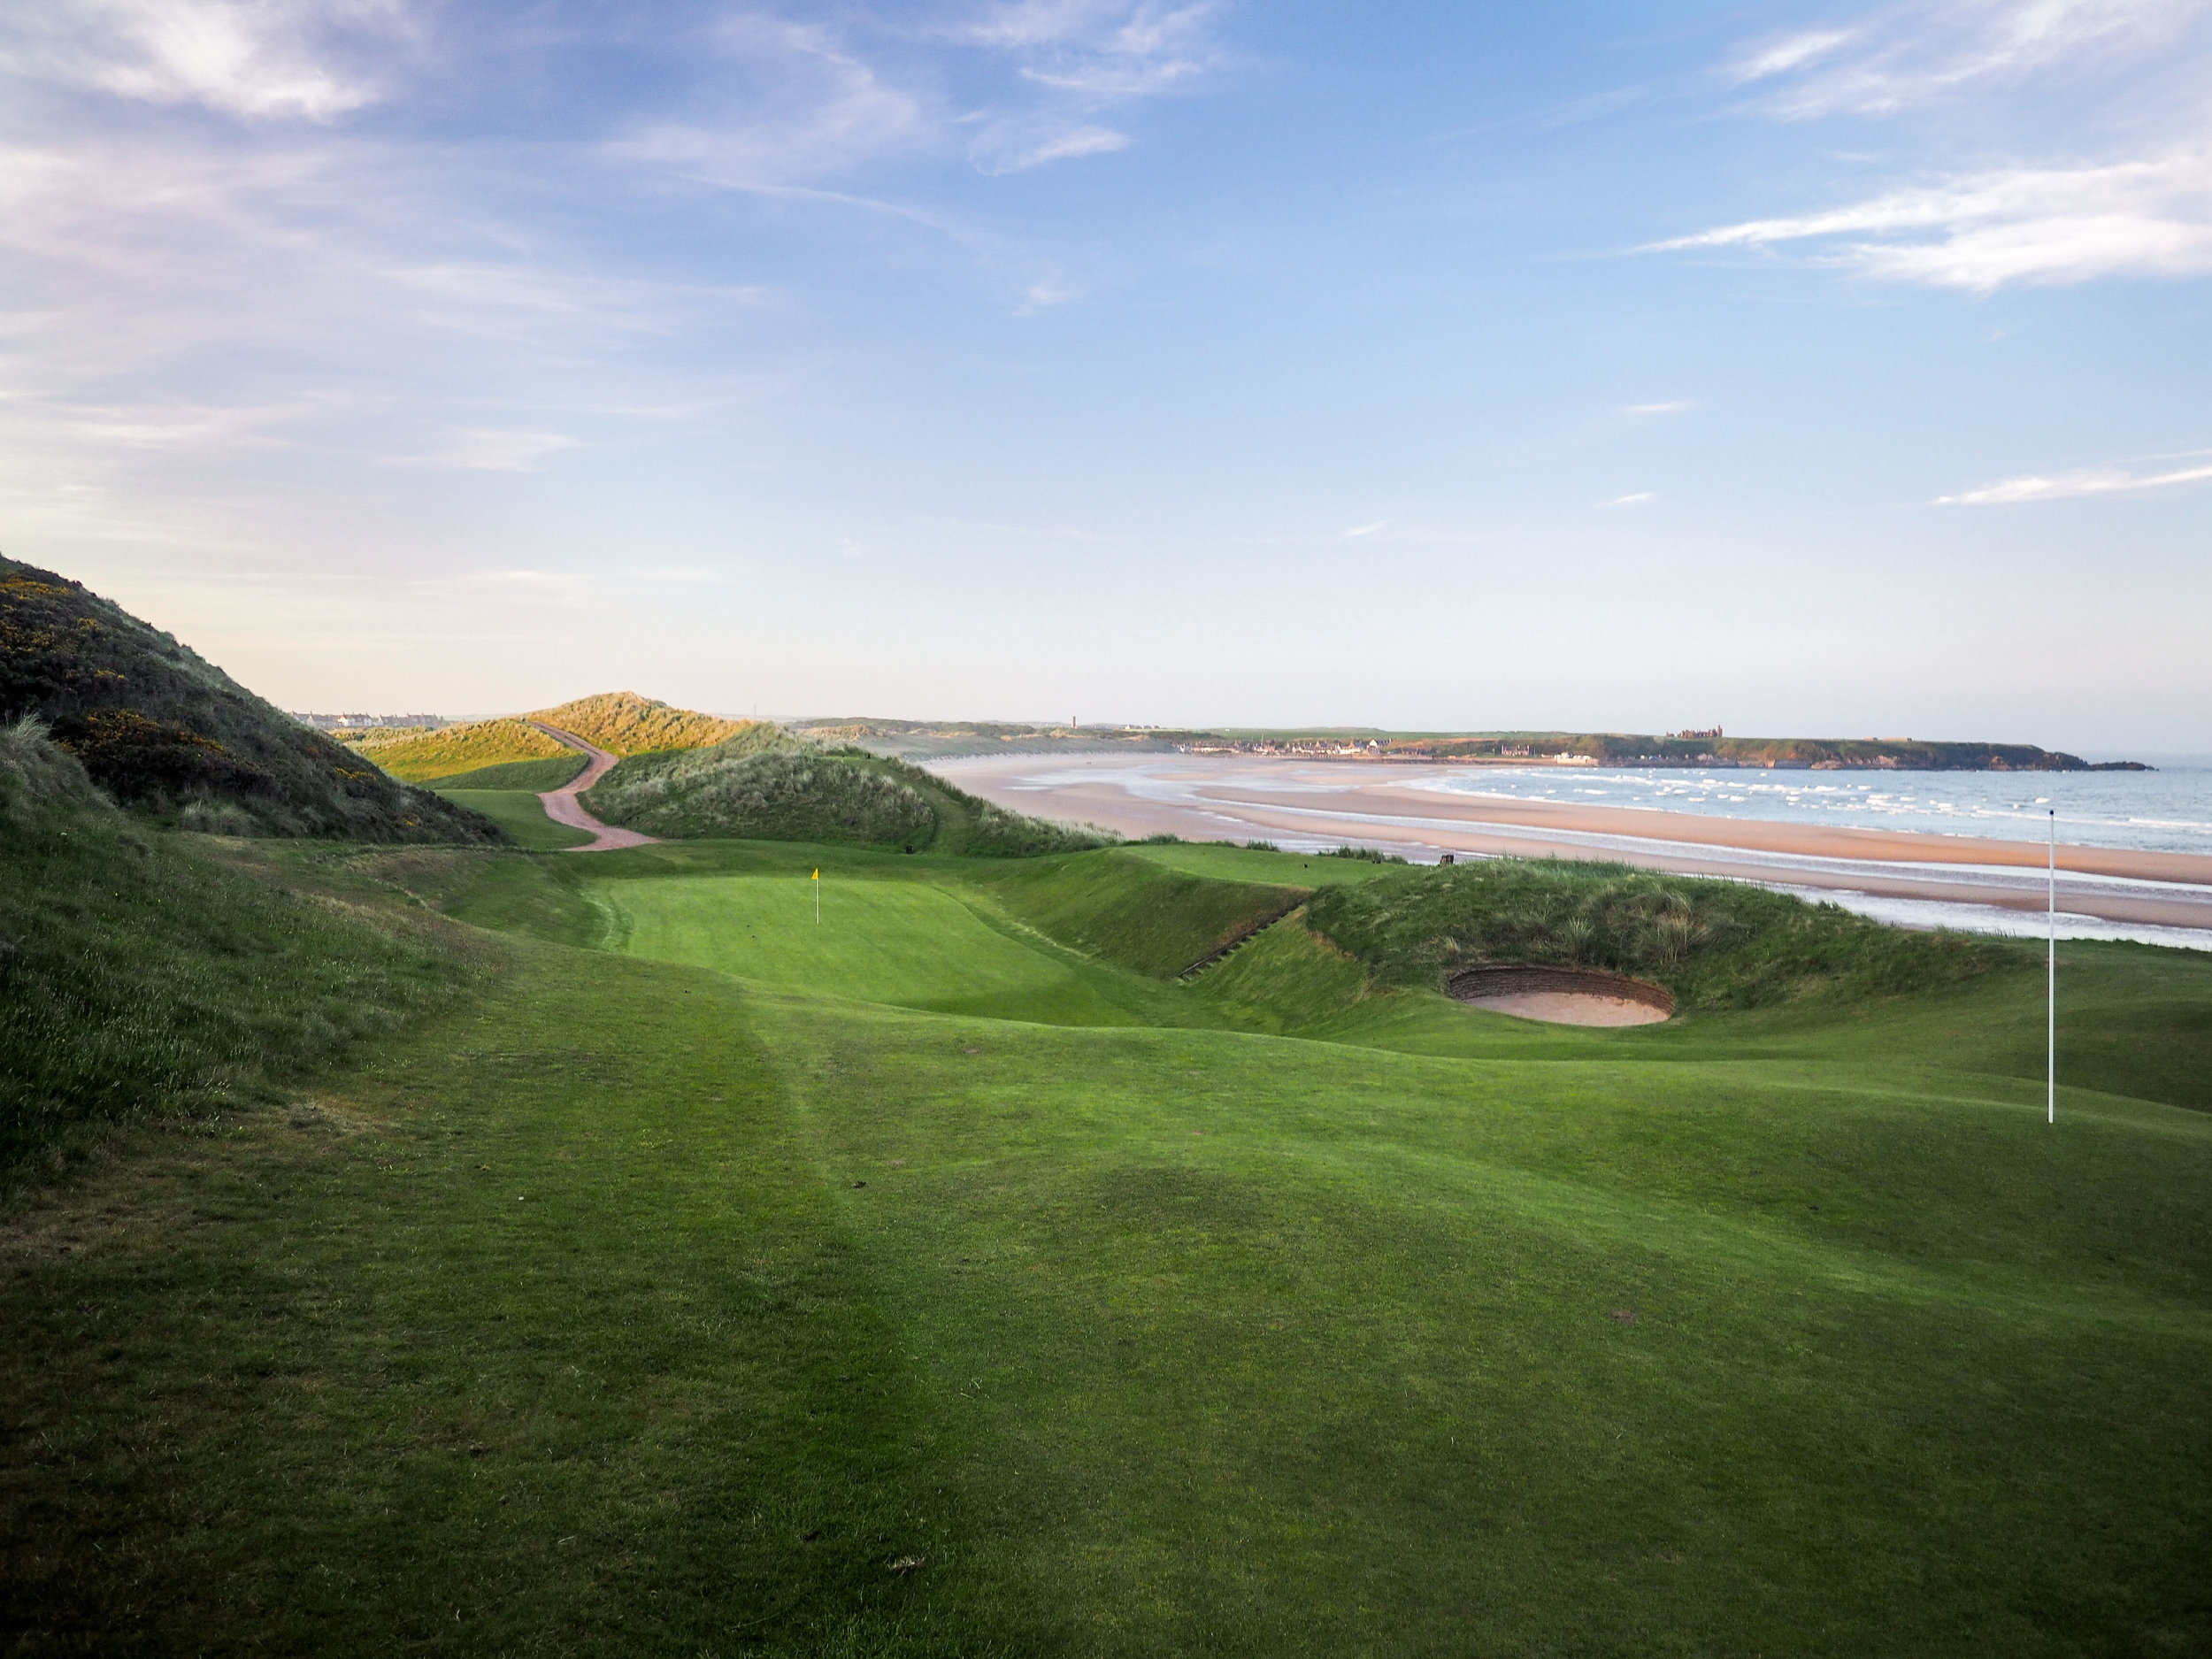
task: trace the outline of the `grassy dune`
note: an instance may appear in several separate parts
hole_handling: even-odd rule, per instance
[[[795,739],[781,728],[762,724],[710,749],[635,756],[614,768],[584,798],[588,807],[604,820],[669,839],[734,839],[852,844],[918,852],[1020,857],[1095,848],[1111,838],[1104,833],[1016,814],[966,793],[918,767],[850,748],[826,748]]]
[[[1493,910],[1446,883],[1420,929],[1403,872],[1294,855],[1161,846],[1026,861],[720,841],[577,857],[434,852],[296,855],[292,875],[458,918],[499,971],[271,1111],[231,1115],[19,1209],[0,1291],[11,1429],[0,1465],[9,1634],[29,1652],[234,1649],[966,1655],[2158,1654],[2212,1646],[2212,960],[2139,947],[2066,946],[2060,1125],[2042,1124],[2039,964],[2003,946],[1966,972],[1832,976],[1627,1031],[1541,1026],[1452,1004],[1391,941],[1483,938]],[[1184,951],[1302,903],[1187,984]],[[1365,956],[1306,925],[1330,908],[1376,922]],[[1585,910],[1509,903],[1514,926]]]
[[[445,778],[530,762],[557,761],[575,753],[519,718],[501,718],[465,723],[427,731],[392,728],[348,733],[346,741],[359,753],[395,776],[414,783],[442,782]]]
[[[347,737],[355,749],[396,777],[419,783],[466,778],[458,787],[555,788],[581,769],[574,752],[528,723],[541,720],[620,756],[704,747],[726,742],[765,724],[723,719],[623,692],[596,695],[526,715],[462,723],[428,731],[373,729]],[[549,784],[534,781],[543,772],[512,780],[487,780],[478,774],[536,761],[564,763],[571,771]]]

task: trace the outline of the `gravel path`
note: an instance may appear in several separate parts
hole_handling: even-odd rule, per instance
[[[588,852],[651,844],[657,839],[641,833],[604,824],[587,810],[577,798],[618,764],[618,757],[566,731],[535,720],[528,723],[561,743],[587,754],[588,764],[578,777],[561,788],[538,795],[549,818],[556,823],[593,833],[596,839],[586,845],[564,850]]]

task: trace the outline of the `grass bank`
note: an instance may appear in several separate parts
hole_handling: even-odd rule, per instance
[[[2039,982],[2024,962],[1901,987],[1857,979],[1631,1031],[1548,1028],[1455,1005],[1419,976],[1332,945],[1304,916],[1359,899],[1386,944],[1406,899],[1389,867],[1229,849],[1126,848],[1020,864],[850,847],[693,842],[565,859],[517,853],[327,852],[349,880],[486,929],[499,968],[473,992],[298,1092],[16,1210],[0,1291],[12,1433],[0,1457],[11,1636],[40,1652],[131,1653],[195,1648],[802,1654],[2096,1654],[2193,1651],[2211,1642],[2212,1114],[2183,1109],[2212,1009],[2212,962],[2138,947],[2067,947],[2060,1126],[2041,1122]],[[1187,984],[1179,953],[1290,897],[1304,905]]]

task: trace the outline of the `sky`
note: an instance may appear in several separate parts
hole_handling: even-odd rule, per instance
[[[2095,754],[2212,750],[2212,0],[1923,0],[1923,4],[1346,4],[1248,0],[992,0],[770,6],[693,0],[15,0],[0,13],[0,552],[85,580],[290,709],[486,714],[619,687],[718,712],[1455,729],[1552,728],[2000,739]]]

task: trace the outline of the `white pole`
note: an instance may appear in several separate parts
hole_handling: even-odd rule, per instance
[[[2047,1122],[2055,1125],[2055,811],[2054,807],[2049,813],[2050,828],[2047,902]]]

